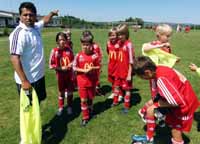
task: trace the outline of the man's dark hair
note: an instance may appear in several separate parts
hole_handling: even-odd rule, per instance
[[[21,16],[22,10],[24,8],[31,10],[36,16],[37,12],[36,8],[34,4],[30,2],[25,2],[21,3],[21,4],[19,8],[19,13]]]
[[[134,71],[137,75],[141,76],[145,74],[145,70],[152,70],[150,71],[155,72],[156,70],[156,66],[155,64],[149,57],[145,56],[141,56],[137,57],[134,63]]]

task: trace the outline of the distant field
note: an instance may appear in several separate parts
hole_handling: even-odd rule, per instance
[[[98,115],[97,118],[91,120],[85,128],[80,127],[81,115],[78,95],[76,91],[74,94],[74,114],[71,116],[66,115],[61,118],[55,116],[57,109],[57,84],[54,71],[48,69],[48,60],[51,49],[56,46],[55,39],[56,32],[62,31],[62,29],[45,29],[42,35],[45,49],[46,63],[46,85],[48,97],[41,105],[41,112],[43,127],[43,144],[131,144],[131,134],[144,134],[145,132],[143,128],[144,124],[138,116],[137,111],[150,97],[148,82],[135,77],[133,81],[134,85],[134,89],[132,93],[132,107],[127,115],[124,115],[120,112],[123,106],[121,103],[118,107],[110,108],[111,101],[106,98],[110,95],[110,83],[107,82],[107,57],[105,47],[107,39],[107,34],[108,30],[98,29],[92,29],[96,42],[100,44],[104,53],[103,62],[103,67],[101,77],[101,84],[108,92],[105,97],[97,96],[94,102],[94,109]],[[14,144],[19,143],[20,138],[19,127],[19,98],[17,94],[16,87],[13,78],[13,70],[10,63],[9,54],[9,45],[7,37],[0,37],[0,115],[0,144]],[[200,31],[192,31],[189,33],[174,33],[171,39],[172,50],[174,54],[181,57],[181,61],[175,67],[184,74],[191,82],[200,100],[200,78],[197,74],[190,71],[188,67],[189,63],[193,62],[200,66]],[[141,47],[143,43],[154,40],[155,36],[152,31],[144,30],[139,30],[137,33],[131,31],[130,38],[134,44],[136,53],[137,56],[141,54]],[[198,108],[197,117],[194,121],[192,131],[184,136],[186,141],[191,144],[200,144],[200,134],[197,130],[197,125],[200,129],[200,111]],[[168,144],[169,140],[170,132],[168,128],[158,128],[155,137],[156,144]],[[79,42],[81,30],[73,29],[72,31],[72,35],[74,46],[74,52],[77,53],[80,49],[80,42]]]

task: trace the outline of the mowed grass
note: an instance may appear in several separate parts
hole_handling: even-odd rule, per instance
[[[127,115],[122,114],[121,111],[123,104],[113,108],[110,108],[111,101],[106,98],[110,95],[110,84],[107,80],[107,59],[106,48],[107,34],[108,30],[92,30],[96,42],[100,44],[104,53],[103,60],[103,66],[101,76],[101,85],[107,92],[105,97],[101,96],[96,96],[94,102],[94,109],[97,114],[96,118],[91,120],[88,125],[84,128],[80,126],[81,117],[80,102],[77,92],[74,92],[74,99],[73,108],[74,114],[69,117],[65,111],[64,115],[60,118],[56,117],[57,105],[58,102],[57,97],[57,83],[54,70],[48,70],[48,60],[51,49],[56,46],[55,39],[56,32],[62,31],[62,29],[45,29],[42,34],[45,49],[46,63],[46,88],[48,96],[46,100],[41,105],[41,114],[43,126],[43,144],[131,144],[131,135],[136,134],[144,134],[144,124],[138,116],[137,113],[138,109],[150,98],[149,83],[136,77],[133,78],[133,82],[134,88],[132,92],[132,107]],[[19,143],[20,139],[19,122],[19,98],[16,90],[16,86],[13,77],[13,71],[9,57],[9,43],[7,37],[0,37],[0,144],[14,144]],[[190,71],[188,67],[189,63],[193,62],[200,66],[200,61],[199,57],[200,53],[200,31],[192,31],[189,33],[174,33],[171,39],[171,42],[173,53],[182,58],[181,61],[175,67],[184,74],[191,82],[199,98],[200,98],[200,78],[197,74]],[[136,33],[130,30],[130,38],[134,44],[136,53],[136,56],[141,55],[141,47],[143,43],[154,40],[155,36],[153,32],[148,30],[140,30]],[[188,143],[195,144],[200,144],[200,135],[196,128],[200,127],[200,111],[198,108],[191,132],[183,136]],[[169,144],[170,132],[169,128],[159,128],[158,126],[155,136],[156,144]],[[79,38],[82,31],[74,29],[76,30],[72,30],[72,35],[74,46],[74,52],[76,53],[81,50]]]

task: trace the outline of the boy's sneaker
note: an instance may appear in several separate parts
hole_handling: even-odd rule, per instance
[[[88,121],[89,120],[82,120],[81,122],[81,126],[84,127],[87,125]]]
[[[121,102],[123,100],[123,96],[119,95],[118,100],[118,102]]]
[[[133,140],[132,144],[153,144],[153,139],[152,141],[148,141],[146,135],[133,135],[132,138],[132,142]]]
[[[113,103],[112,102],[111,107],[115,107],[115,106],[119,105],[119,103],[115,103],[117,104]]]
[[[63,109],[61,108],[59,108],[56,114],[57,116],[61,116],[63,112]]]
[[[67,107],[67,111],[68,115],[70,115],[74,112],[72,112],[72,107]]]
[[[123,107],[122,112],[123,114],[127,114],[129,110],[130,109],[124,108]]]
[[[142,109],[139,109],[138,112],[138,114],[141,118],[144,123],[146,123],[146,121],[145,117],[146,113],[142,112]]]
[[[109,97],[108,95],[108,99],[113,99],[114,97],[114,93],[112,93]]]

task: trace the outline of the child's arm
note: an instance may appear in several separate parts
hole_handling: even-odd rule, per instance
[[[200,77],[200,68],[199,68],[193,63],[192,62],[189,66],[189,67],[191,70],[192,71],[196,71]]]
[[[72,68],[74,69],[74,71],[78,72],[87,73],[91,71],[92,69],[92,67],[90,67],[86,69],[79,68],[77,67]]]
[[[131,81],[132,73],[132,64],[129,64],[128,74],[126,79],[127,81]]]
[[[154,45],[150,44],[152,43],[147,43],[145,44],[144,44],[142,49],[143,49],[144,52],[147,52],[153,49],[155,49],[165,47],[170,47],[170,43],[165,43]]]

